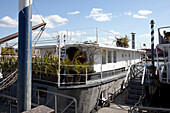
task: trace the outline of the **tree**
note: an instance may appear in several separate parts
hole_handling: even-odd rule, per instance
[[[128,48],[129,46],[128,41],[129,43],[129,40],[126,34],[125,37],[118,38],[114,37],[117,39],[116,45],[119,47],[123,47]]]

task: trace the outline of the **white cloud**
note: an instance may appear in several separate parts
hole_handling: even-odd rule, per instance
[[[107,38],[101,38],[100,40],[105,41],[103,42],[107,42]]]
[[[117,32],[113,30],[110,30],[111,33],[115,35],[119,35],[120,33],[121,32]]]
[[[71,15],[79,14],[81,12],[79,11],[75,11],[73,12],[69,12],[66,14]]]
[[[117,39],[113,36],[108,36],[108,39],[112,40],[116,40]]]
[[[68,20],[68,19],[60,17],[59,15],[52,15],[45,17],[44,17],[41,15],[33,15],[32,16],[33,20],[32,18],[33,25],[35,25],[43,22],[42,21],[41,19],[42,18],[47,24],[46,27],[49,28],[53,28],[58,27],[64,25],[65,25]],[[40,18],[40,16],[42,17]]]
[[[4,17],[1,19],[0,18],[0,22],[4,23],[2,24],[0,24],[0,27],[17,27],[18,23],[17,20],[10,18],[12,17],[6,16]]]
[[[53,28],[65,25],[68,20],[67,18],[63,18],[58,15],[52,15],[45,17],[44,17],[41,15],[32,15],[32,19],[31,20],[34,26],[35,25],[42,23],[42,19],[47,23],[46,27],[49,28]],[[17,20],[10,18],[12,17],[6,16],[1,19],[0,20],[1,24],[0,22],[0,27],[17,27],[18,25],[18,24]]]
[[[65,25],[67,23],[60,23],[62,24],[58,24],[57,27],[59,27]]]
[[[76,31],[73,35],[77,36],[81,36],[86,34],[86,32]]]
[[[141,15],[148,15],[152,13],[152,11],[148,10],[140,10],[137,12]]]
[[[87,37],[87,40],[96,41],[96,37]]]
[[[50,34],[44,31],[42,35],[40,36],[42,37],[46,37],[47,38],[52,37],[52,34]],[[32,37],[33,35],[34,37],[37,36],[38,32],[39,34],[39,31],[35,31],[32,33]]]
[[[112,17],[112,13],[103,13],[103,9],[97,8],[93,8],[91,11],[89,16],[86,16],[86,18],[92,18],[96,21],[110,21]]]
[[[141,39],[146,38],[147,38],[147,39],[151,37],[151,34],[143,34],[139,36],[137,37],[139,38],[143,38]]]
[[[132,15],[132,12],[128,11],[130,12],[126,12],[123,14],[130,16]]]
[[[64,36],[62,35],[68,35],[69,37],[74,35],[75,33],[70,31],[69,30],[67,34],[67,31],[58,31],[58,35],[62,36],[60,35]]]
[[[152,11],[148,10],[139,10],[137,14],[133,14],[133,13],[129,11],[124,13],[125,15],[132,16],[134,18],[139,18],[144,19],[149,18],[145,15],[148,15],[152,13]]]
[[[142,15],[136,14],[135,15],[134,13],[133,18],[140,18],[145,19],[149,17],[147,17]]]

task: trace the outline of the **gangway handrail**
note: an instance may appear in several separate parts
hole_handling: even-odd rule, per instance
[[[145,77],[146,68],[147,66],[145,65],[144,67],[144,71],[143,72],[141,84],[143,85]]]
[[[166,83],[169,83],[169,75],[168,77],[169,74],[168,69],[170,62],[166,62],[166,63],[160,65],[158,69],[159,71],[159,78],[160,82],[163,82],[163,79],[166,79]],[[161,71],[161,67],[164,67],[162,66],[166,66],[167,70],[166,71],[166,77],[162,77],[161,74],[162,74]],[[164,69],[163,68],[163,70],[164,70]]]
[[[129,75],[131,71],[131,67],[134,66],[143,66],[143,64],[140,64],[136,63],[138,64],[133,64],[129,66],[128,71],[125,78],[125,83],[127,83]]]
[[[166,63],[160,65],[159,67],[160,67],[170,64],[170,62],[166,62]]]
[[[128,69],[128,71],[125,78],[125,82],[126,84],[129,76],[129,75],[132,65],[130,65]]]

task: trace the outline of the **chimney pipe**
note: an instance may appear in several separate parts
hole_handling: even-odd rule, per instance
[[[132,49],[135,49],[135,34],[137,34],[133,32],[131,33],[132,35]]]

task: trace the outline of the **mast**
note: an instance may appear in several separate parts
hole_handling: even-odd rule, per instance
[[[27,110],[31,109],[31,85],[32,87],[31,79],[32,77],[31,72],[32,68],[31,64],[32,60],[32,28],[31,28],[32,26],[30,21],[32,17],[31,16],[31,8],[32,0],[19,0],[19,27],[18,50],[18,82],[17,93],[18,103],[17,108],[18,106],[17,112],[20,113]]]

